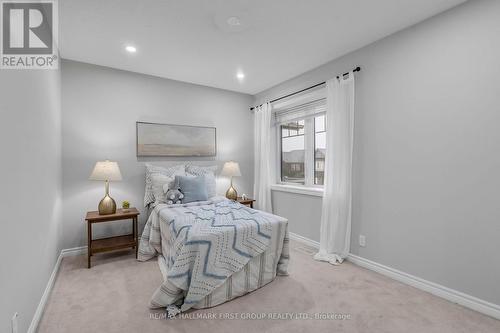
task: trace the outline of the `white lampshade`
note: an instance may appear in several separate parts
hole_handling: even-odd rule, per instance
[[[237,162],[230,161],[225,163],[221,172],[221,176],[233,177],[237,176],[241,176],[239,165]]]
[[[95,166],[88,180],[109,181],[121,181],[122,179],[121,173],[117,162],[113,162],[108,160],[104,161],[98,161]]]

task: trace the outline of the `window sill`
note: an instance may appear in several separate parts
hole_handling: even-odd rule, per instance
[[[270,186],[272,191],[276,191],[292,193],[306,195],[321,197],[322,197],[324,192],[322,188],[299,186],[280,184],[275,184]]]

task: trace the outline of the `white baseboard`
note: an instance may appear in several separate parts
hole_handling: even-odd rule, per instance
[[[495,318],[500,320],[500,306],[483,300],[478,298],[432,282],[392,268],[352,254],[350,254],[347,259],[351,262],[362,267],[366,268],[421,290],[425,291],[454,303],[456,303],[468,308]]]
[[[297,241],[314,248],[319,249],[319,242],[317,242],[313,240],[307,238],[291,232],[289,232],[289,235],[290,239]]]
[[[66,249],[64,249],[61,251],[61,255],[64,257],[80,255],[86,254],[87,252],[87,246],[81,246],[83,247],[78,247]]]
[[[478,298],[452,289],[398,270],[378,263],[349,253],[347,260],[354,264],[363,267],[381,274],[408,285],[427,292],[451,302],[456,303],[473,310],[500,320],[500,305],[494,304]],[[304,244],[315,248],[319,248],[319,243],[305,237],[293,233],[289,233],[290,239],[295,240]]]
[[[30,333],[35,333],[37,329],[45,307],[55,282],[56,277],[63,257],[61,252],[58,257],[56,263],[49,279],[46,287],[31,322],[27,332]]]
[[[79,255],[86,254],[87,250],[86,246],[82,247],[79,247],[67,249],[63,249],[59,255],[55,264],[52,272],[45,289],[31,322],[29,327],[27,333],[36,333],[38,326],[43,314],[46,304],[51,293],[56,279],[57,274],[59,270],[61,262],[63,257]]]

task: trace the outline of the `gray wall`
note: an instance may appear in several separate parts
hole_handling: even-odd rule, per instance
[[[353,217],[351,252],[372,260],[500,305],[500,266],[497,261],[500,250],[500,93],[500,42],[500,0],[472,1],[315,69],[258,95],[256,101],[260,102],[295,91],[332,77],[360,64],[362,71],[356,74],[356,98]],[[312,225],[319,231],[319,218],[317,214],[305,219],[290,209],[301,206],[302,196],[274,193],[273,198],[276,211],[290,218],[291,231],[319,241],[319,232],[311,232]],[[361,233],[367,236],[367,248],[358,247],[358,237]],[[301,210],[317,209],[317,202]]]
[[[61,199],[61,126],[60,91],[60,72],[55,70],[0,70],[0,144],[1,148],[0,179],[0,201],[2,237],[0,244],[0,332],[11,332],[11,319],[15,311],[19,313],[19,332],[26,332],[45,288],[61,248],[61,221],[60,217]]]
[[[277,191],[272,190],[273,213],[277,215],[287,217],[289,220],[289,231],[299,235],[319,242],[320,236],[320,225],[322,202],[322,198],[317,196],[307,195]]]
[[[210,126],[217,127],[217,158],[192,160],[194,164],[205,165],[218,164],[221,170],[224,161],[232,160],[239,161],[243,177],[235,179],[236,188],[241,193],[251,193],[253,186],[253,118],[247,107],[252,103],[252,96],[212,88],[65,60],[62,65],[63,153],[63,194],[64,248],[86,245],[86,233],[83,219],[87,210],[95,210],[104,192],[104,184],[87,180],[96,161],[107,159],[118,161],[124,180],[111,184],[111,196],[120,204],[122,200],[129,200],[133,206],[141,208],[141,225],[148,216],[142,208],[144,192],[144,163],[148,161],[160,165],[182,163],[180,159],[165,158],[137,159],[136,154],[136,121],[146,121],[164,123]],[[127,232],[123,225],[103,225],[96,229],[95,237]],[[230,182],[222,177],[218,182],[218,192],[223,195]]]

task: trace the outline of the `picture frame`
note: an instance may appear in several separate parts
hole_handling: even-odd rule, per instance
[[[215,127],[195,126],[188,125],[168,124],[145,122],[138,121],[136,124],[136,152],[138,157],[214,157],[217,153],[217,135]]]

